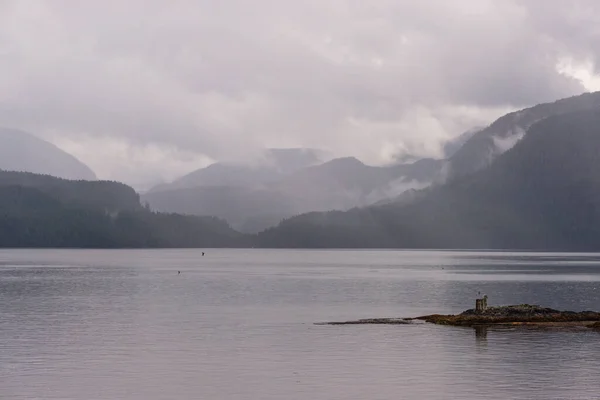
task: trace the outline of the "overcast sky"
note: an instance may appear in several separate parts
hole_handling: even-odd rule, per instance
[[[324,148],[338,155],[353,155],[369,163],[384,163],[403,153],[425,156],[438,156],[442,141],[477,125],[486,124],[507,111],[600,88],[595,66],[600,50],[600,3],[595,0],[203,0],[188,1],[146,0],[83,1],[65,0],[0,0],[0,125],[25,129],[62,147],[92,167],[100,177],[140,184],[155,178],[170,179],[213,160],[252,158],[260,148],[298,146]]]

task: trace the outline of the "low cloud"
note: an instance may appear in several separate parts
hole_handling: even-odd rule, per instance
[[[526,131],[521,128],[517,128],[507,133],[503,136],[495,136],[492,138],[495,146],[494,152],[494,156],[500,155],[509,150],[513,148],[525,135]]]
[[[393,0],[354,1],[350,0],[271,0],[175,1],[144,0],[89,2],[0,0],[0,125],[25,129],[50,140],[74,154],[94,168],[101,177],[137,182],[155,178],[167,179],[212,160],[254,159],[264,147],[319,147],[338,155],[353,155],[371,164],[383,164],[403,155],[440,156],[444,141],[474,126],[485,125],[508,110],[576,94],[592,87],[598,67],[600,7],[596,1],[486,0]]]

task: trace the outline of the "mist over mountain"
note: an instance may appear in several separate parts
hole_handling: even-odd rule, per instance
[[[413,163],[381,167],[369,166],[352,157],[340,158],[315,165],[314,149],[309,152],[287,149],[271,153],[276,156],[269,165],[250,166],[230,165],[218,163],[190,174],[169,185],[164,185],[143,195],[143,200],[157,211],[181,213],[195,215],[213,215],[226,220],[235,228],[245,232],[257,232],[276,224],[284,218],[311,211],[345,210],[357,206],[365,206],[386,198],[396,196],[406,190],[428,186],[439,174],[443,165],[443,161],[428,159]]]
[[[519,249],[584,251],[600,249],[600,110],[600,105],[592,107],[597,96],[593,94],[554,103],[578,110],[540,118],[484,167],[444,182],[437,180],[447,167],[448,160],[423,159],[413,163],[377,167],[366,165],[354,157],[340,158],[301,168],[293,167],[279,179],[246,186],[211,185],[155,191],[142,196],[142,202],[149,202],[152,208],[166,213],[153,212],[140,204],[140,196],[129,186],[117,182],[68,180],[31,173],[0,171],[0,246],[9,247],[294,247],[321,248],[432,248]],[[487,127],[466,141],[466,145],[487,131]],[[259,234],[242,234],[231,228],[231,222],[237,230]],[[180,214],[196,214],[205,216],[188,216]]]
[[[177,189],[147,193],[142,196],[142,201],[148,203],[152,209],[161,212],[174,212],[188,215],[213,216],[224,219],[236,229],[245,232],[258,232],[276,224],[284,218],[295,214],[295,199],[288,197],[284,194],[265,188],[253,188],[242,186],[200,186],[200,187]]]
[[[320,163],[327,160],[329,156],[326,152],[314,149],[296,148],[288,149],[268,149],[257,159],[247,163],[223,162],[218,162],[192,172],[170,183],[158,185],[148,191],[153,192],[205,186],[221,186],[254,187],[278,180],[284,176],[300,169]]]
[[[554,115],[560,115],[573,112],[600,108],[600,92],[594,92],[563,99],[550,103],[541,104],[505,115],[494,122],[489,126],[472,135],[455,153],[449,160],[448,173],[448,179],[454,179],[468,175],[489,165],[497,157],[514,146],[517,142],[523,138],[530,127],[537,122]]]
[[[95,180],[96,176],[91,169],[73,156],[60,149],[54,145],[38,138],[24,131],[4,128],[0,128],[0,169],[4,170],[29,172],[34,173],[47,174],[67,179]]]
[[[0,129],[0,170],[17,172],[3,174],[7,210],[15,211],[19,218],[4,221],[6,238],[23,223],[17,242],[31,235],[37,243],[149,246],[202,245],[211,237],[216,245],[232,245],[229,239],[258,240],[260,245],[362,246],[571,246],[568,223],[587,231],[579,239],[582,244],[591,230],[579,213],[587,208],[583,188],[568,188],[564,199],[550,195],[550,184],[540,187],[542,169],[583,187],[595,184],[581,164],[570,167],[569,177],[550,162],[572,165],[544,140],[558,143],[558,137],[529,139],[534,132],[553,132],[546,120],[575,131],[583,130],[561,117],[598,110],[600,103],[600,63],[600,4],[595,0],[558,1],[524,0],[370,1],[324,0],[286,1],[182,1],[175,7],[164,1],[73,2],[1,0],[0,35],[2,39],[0,125],[19,129]],[[513,160],[514,154],[546,167]],[[574,134],[586,146],[596,146],[590,139]],[[535,157],[543,149],[550,156],[546,162]],[[560,224],[552,212],[566,214]],[[35,223],[27,215],[45,215]],[[533,170],[538,176],[522,182]],[[547,226],[547,240],[538,237]]]
[[[441,169],[443,162],[439,160],[425,159],[412,163],[380,167],[366,165],[354,157],[346,157],[332,160],[326,163],[301,170],[273,185],[278,191],[300,200],[300,206],[307,211],[342,210],[358,206],[366,206],[383,199],[395,196],[409,189],[426,187],[434,180]]]
[[[286,220],[278,226],[259,234],[259,241],[262,246],[293,247],[359,247],[545,249],[566,250],[596,250],[600,248],[600,158],[597,153],[600,146],[600,108],[591,108],[588,101],[579,103],[584,110],[551,116],[533,124],[523,138],[497,158],[489,167],[456,179],[449,183],[428,189],[418,200],[406,204],[396,203],[351,210],[347,212],[311,213]],[[584,96],[581,100],[590,100],[597,96]]]
[[[443,150],[444,158],[448,159],[454,156],[463,146],[469,139],[485,128],[479,127],[475,127],[463,133],[457,137],[451,139],[444,143]]]

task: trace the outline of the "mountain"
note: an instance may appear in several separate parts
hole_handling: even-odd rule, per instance
[[[258,244],[265,247],[381,247],[404,248],[473,248],[571,250],[600,250],[600,157],[597,151],[600,147],[600,108],[560,114],[543,119],[529,127],[527,135],[494,161],[489,167],[428,190],[418,201],[405,204],[388,204],[343,212],[311,213],[289,219],[257,236]]]
[[[528,130],[533,124],[551,116],[586,110],[597,109],[600,105],[600,92],[594,92],[559,100],[555,102],[542,104],[508,114],[498,119],[488,127],[472,135],[449,160],[448,176],[450,180],[466,176],[487,166],[497,157],[512,147],[523,138]]]
[[[193,188],[187,188],[147,193],[142,196],[143,201],[148,203],[152,209],[161,212],[174,212],[187,215],[214,216],[224,219],[236,229],[246,232],[258,232],[276,224],[285,217],[297,214],[294,203],[294,199],[288,197],[284,194],[264,188],[256,188],[229,186],[201,186]]]
[[[151,212],[140,205],[138,196],[132,188],[116,182],[100,182],[72,181],[29,173],[0,171],[0,247],[75,247],[98,248],[189,247],[238,247],[247,245],[246,238],[232,229],[225,221],[212,217],[195,217]]]
[[[235,184],[234,178],[240,178],[233,174],[225,181],[202,181],[213,184],[190,188],[159,190],[144,194],[142,199],[157,211],[172,212],[195,215],[213,215],[226,220],[235,228],[243,232],[254,233],[275,225],[284,218],[310,211],[344,210],[357,206],[364,206],[388,197],[396,196],[406,189],[427,187],[441,169],[444,162],[437,160],[421,160],[415,163],[381,167],[367,166],[355,158],[349,157],[336,159],[321,164],[300,169],[270,182],[266,181],[253,185]]]
[[[320,164],[332,158],[331,157],[328,152],[319,149],[301,148],[280,148],[276,149],[268,149],[263,156],[263,162],[275,168],[281,174],[286,175],[311,166]]]
[[[256,166],[234,165],[220,163],[216,163],[192,172],[170,183],[162,184],[155,186],[146,193],[160,192],[200,187],[222,186],[251,187],[273,181],[279,178],[280,174],[274,169],[268,166]]]
[[[106,210],[110,212],[129,210],[128,211],[141,209],[139,195],[130,187],[122,183],[102,181],[85,181],[79,180],[75,181],[58,178],[48,175],[43,175],[23,172],[5,171],[0,171],[0,187],[15,187],[32,188],[66,205],[73,205],[80,207]]]
[[[71,155],[61,150],[52,144],[37,138],[31,134],[18,130],[4,128],[0,128],[0,169],[4,170],[30,172],[35,173],[48,174],[67,179],[95,180],[96,176],[91,169]]]
[[[192,172],[170,183],[158,185],[148,191],[153,192],[204,186],[221,186],[254,187],[278,180],[284,176],[306,167],[320,163],[327,157],[326,153],[320,150],[300,148],[266,150],[260,159],[248,164],[223,163],[219,162]]]
[[[386,198],[396,196],[406,190],[428,186],[435,178],[443,166],[443,161],[430,159],[424,159],[413,163],[388,166],[382,167],[366,165],[354,157],[335,159],[323,164],[303,169],[272,185],[277,191],[284,193],[289,197],[300,200],[298,212],[334,210],[342,210],[358,206],[365,206]]]
[[[444,158],[448,159],[452,157],[463,147],[465,143],[479,131],[484,129],[480,127],[476,127],[478,128],[473,128],[463,133],[457,137],[451,139],[447,141],[444,145],[443,150],[444,154]]]

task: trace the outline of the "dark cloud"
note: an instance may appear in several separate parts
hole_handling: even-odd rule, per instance
[[[585,87],[572,76],[581,68],[596,69],[600,12],[596,1],[500,0],[368,0],[268,0],[176,1],[142,0],[90,2],[0,0],[0,124],[27,129],[52,140],[91,164],[101,176],[137,182],[158,175],[169,178],[212,159],[249,158],[264,146],[294,146],[323,147],[340,155],[355,155],[369,162],[385,162],[403,152],[424,155],[439,155],[442,140],[489,121],[506,110],[580,93]]]

